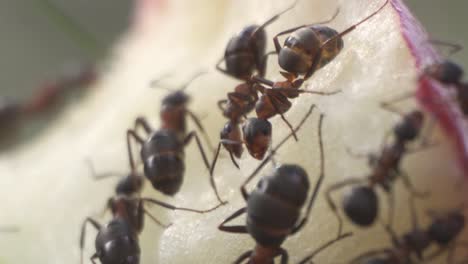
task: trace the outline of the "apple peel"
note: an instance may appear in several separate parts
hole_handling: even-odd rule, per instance
[[[453,98],[448,91],[450,87],[434,80],[427,76],[422,74],[417,82],[416,95],[419,102],[424,108],[435,116],[447,135],[453,141],[457,154],[459,164],[465,177],[468,177],[468,127],[461,111]],[[392,5],[394,9],[399,15],[401,28],[401,33],[415,61],[415,65],[422,73],[425,67],[434,63],[441,61],[442,57],[428,41],[429,37],[427,33],[403,3],[402,0],[392,0]]]

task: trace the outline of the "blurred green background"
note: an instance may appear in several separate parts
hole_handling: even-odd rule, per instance
[[[51,0],[47,1],[39,0],[30,1],[22,0],[0,0],[0,31],[3,37],[0,43],[1,57],[0,66],[2,70],[1,79],[1,96],[7,96],[23,98],[28,96],[45,80],[57,74],[64,65],[80,61],[92,61],[96,59],[96,55],[78,43],[50,16],[44,3],[49,2],[58,7],[81,27],[92,35],[102,47],[110,47],[127,26],[133,2],[129,0],[123,1],[101,0],[97,1],[85,0],[76,1],[68,0]],[[417,16],[423,23],[434,38],[460,44],[464,46],[468,45],[468,35],[465,27],[468,19],[465,13],[468,8],[468,0],[412,0],[406,2]],[[462,50],[452,57],[467,68],[468,64],[468,55],[466,50]]]

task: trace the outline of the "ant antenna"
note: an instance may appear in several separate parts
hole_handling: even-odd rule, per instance
[[[171,88],[164,85],[160,85],[160,81],[165,78],[173,74],[171,73],[166,73],[161,76],[157,79],[152,81],[150,84],[151,88],[163,89],[167,90],[171,92],[180,91],[184,91],[194,80],[207,73],[206,71],[202,70],[203,71],[199,71],[196,73],[190,78],[185,82],[177,88]]]
[[[289,11],[295,7],[299,1],[300,0],[295,0],[294,2],[285,9],[282,11],[276,14],[263,23],[262,25],[257,28],[253,34],[254,36],[259,30],[263,29],[278,19],[280,16]]]

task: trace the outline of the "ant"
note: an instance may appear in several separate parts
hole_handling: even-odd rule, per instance
[[[118,263],[135,264],[139,263],[140,251],[138,240],[138,236],[144,228],[144,214],[148,216],[158,225],[164,228],[168,228],[171,224],[167,225],[163,224],[144,207],[144,203],[149,203],[158,205],[171,210],[179,210],[193,212],[203,214],[215,210],[219,205],[213,208],[206,210],[198,210],[180,207],[176,207],[167,203],[151,198],[141,198],[139,195],[143,185],[143,177],[135,172],[133,167],[132,172],[120,180],[116,187],[116,195],[108,200],[106,209],[110,209],[113,216],[112,220],[104,227],[92,218],[88,217],[83,221],[80,238],[81,262],[83,264],[83,254],[86,232],[86,224],[91,224],[98,232],[95,242],[96,252],[92,255],[91,260],[94,264],[94,259],[99,258],[102,264],[111,264]],[[112,173],[108,173],[100,175],[95,174],[93,166],[89,163],[94,179],[101,179],[113,175]]]
[[[184,149],[193,139],[195,139],[206,167],[210,172],[210,167],[204,150],[196,131],[186,132],[186,118],[188,114],[207,139],[208,137],[198,117],[187,108],[190,98],[183,90],[193,81],[193,77],[179,89],[173,91],[163,98],[162,105],[160,112],[161,123],[161,127],[158,131],[151,127],[146,118],[142,117],[138,117],[135,121],[134,129],[128,129],[126,134],[127,142],[127,147],[130,165],[133,172],[136,168],[133,156],[131,140],[133,138],[141,147],[140,155],[144,165],[144,174],[155,189],[167,195],[171,196],[177,193],[182,185],[185,168],[184,160],[185,156]],[[212,173],[210,176],[210,183],[215,193],[218,200],[221,204],[226,204],[220,199]],[[143,128],[147,135],[146,139],[136,134],[139,127]],[[194,78],[198,77],[201,74],[197,74]]]
[[[430,211],[429,215],[432,219],[431,224],[425,229],[420,228],[418,223],[413,200],[413,196],[410,203],[412,222],[412,230],[398,237],[390,226],[385,225],[385,229],[390,236],[393,244],[393,248],[380,249],[367,252],[353,259],[350,263],[355,264],[363,263],[368,264],[401,264],[418,263],[411,258],[413,254],[416,255],[418,261],[424,261],[424,263],[437,257],[446,250],[449,250],[447,256],[447,263],[454,263],[453,258],[456,247],[466,244],[465,242],[457,242],[455,241],[464,228],[465,224],[465,217],[459,208],[458,209],[443,213],[439,213]],[[433,244],[437,245],[439,249],[428,256],[424,257],[423,253]]]
[[[444,60],[444,61],[427,66],[424,70],[423,76],[428,76],[433,79],[438,81],[443,84],[450,85],[456,92],[456,99],[463,114],[466,116],[468,115],[468,83],[461,81],[462,77],[464,73],[463,69],[457,64],[449,60]]]
[[[292,133],[285,137],[260,164],[241,186],[241,193],[246,202],[247,206],[236,211],[219,225],[218,229],[225,232],[234,233],[250,234],[257,243],[254,249],[244,253],[236,259],[234,263],[238,264],[248,259],[250,263],[273,263],[275,257],[281,256],[281,263],[286,264],[288,260],[288,252],[280,246],[286,238],[302,229],[307,221],[319,189],[324,177],[324,158],[322,138],[322,128],[323,116],[321,114],[319,124],[320,165],[320,175],[307,206],[306,215],[299,221],[301,209],[306,201],[310,185],[307,174],[303,168],[297,165],[290,164],[278,166],[273,173],[261,179],[252,193],[247,193],[246,186],[268,162],[276,152],[288,139],[292,137]],[[247,212],[247,226],[229,226],[225,224]],[[313,104],[294,131],[298,131],[311,114],[315,106]],[[338,239],[341,239],[351,234],[345,234]]]
[[[273,16],[259,26],[257,25],[251,25],[244,27],[240,33],[230,39],[225,50],[224,56],[220,59],[216,65],[216,69],[225,74],[241,80],[249,80],[255,70],[261,76],[265,75],[267,64],[267,58],[270,53],[265,54],[266,46],[266,35],[265,28],[272,23],[277,20],[280,16],[294,8],[298,1],[299,0],[295,0],[289,7]],[[221,68],[220,64],[225,61],[226,69]]]
[[[334,19],[338,12],[329,20],[325,22],[299,26],[285,30],[277,34],[273,39],[278,59],[279,66],[285,71],[288,79],[296,79],[300,74],[304,77],[297,83],[301,83],[306,79],[310,78],[315,71],[323,67],[336,57],[340,52],[344,46],[343,37],[374,16],[378,13],[388,4],[389,0],[386,0],[384,4],[371,14],[359,22],[339,33],[335,30],[322,24],[326,23]],[[281,35],[291,34],[286,38],[283,48],[278,39]]]
[[[387,144],[387,139],[391,131],[387,132],[384,138],[379,155],[373,154],[361,155],[368,157],[369,163],[372,170],[370,174],[364,179],[356,178],[351,178],[334,184],[327,189],[326,196],[328,203],[338,220],[339,224],[339,233],[341,233],[343,223],[336,206],[331,196],[334,191],[350,185],[358,185],[352,187],[350,191],[343,197],[342,204],[344,212],[353,223],[362,226],[368,226],[372,225],[377,216],[378,208],[378,201],[375,189],[378,185],[387,193],[389,204],[389,225],[392,225],[394,213],[394,207],[393,184],[397,178],[401,178],[409,191],[414,195],[421,198],[426,197],[429,193],[417,191],[411,182],[408,175],[400,168],[400,163],[403,156],[409,153],[418,151],[426,147],[425,144],[418,148],[410,149],[406,148],[408,143],[415,140],[419,135],[423,125],[424,116],[422,112],[415,110],[403,115],[401,121],[396,124],[393,129],[394,138],[394,142]]]

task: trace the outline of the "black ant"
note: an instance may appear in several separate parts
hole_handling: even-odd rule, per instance
[[[342,204],[344,212],[350,219],[355,224],[362,226],[368,226],[372,225],[377,216],[378,210],[378,201],[375,189],[378,185],[388,194],[389,204],[389,221],[391,225],[393,219],[394,211],[393,183],[397,178],[401,178],[408,189],[412,194],[418,197],[426,197],[428,193],[416,191],[408,176],[400,167],[401,158],[406,154],[424,149],[425,145],[414,149],[408,149],[407,144],[417,138],[422,129],[424,117],[422,112],[415,110],[404,115],[402,120],[394,126],[393,130],[394,138],[394,142],[390,144],[386,144],[389,133],[385,135],[379,156],[372,154],[366,155],[369,160],[369,164],[372,170],[369,176],[363,179],[357,178],[351,178],[334,184],[327,189],[326,194],[328,204],[335,214],[339,222],[339,229],[341,233],[343,223],[336,206],[331,196],[332,192],[350,185],[358,185],[352,187],[350,191],[343,197]]]
[[[269,54],[265,54],[266,46],[266,35],[265,28],[276,20],[282,15],[293,8],[294,8],[298,1],[299,0],[295,0],[289,7],[273,16],[259,26],[257,25],[251,25],[247,26],[238,34],[230,39],[225,50],[225,55],[218,62],[216,66],[217,69],[227,75],[243,80],[249,80],[255,70],[261,76],[265,75],[267,65],[266,60]],[[226,69],[221,68],[220,65],[224,60],[225,62]]]
[[[464,73],[463,69],[455,63],[449,60],[444,60],[444,61],[430,65],[424,69],[424,72],[422,76],[428,76],[433,79],[438,81],[443,84],[449,85],[449,86],[454,88],[456,92],[456,99],[463,114],[466,116],[468,115],[468,83],[464,82],[461,80]]]
[[[83,263],[83,253],[86,231],[86,224],[90,223],[98,232],[95,243],[96,248],[96,252],[92,255],[91,260],[94,264],[94,259],[99,259],[102,264],[111,264],[118,263],[135,264],[139,263],[140,250],[138,240],[138,236],[142,231],[144,224],[144,214],[148,215],[154,222],[166,229],[169,225],[164,225],[148,212],[144,207],[144,203],[149,203],[158,205],[171,210],[178,210],[189,211],[199,213],[205,213],[214,210],[215,208],[203,211],[186,208],[176,207],[166,203],[150,198],[141,198],[137,196],[121,195],[117,195],[109,200],[108,207],[112,212],[113,216],[112,220],[104,227],[95,220],[89,217],[83,222],[80,239],[81,263]]]
[[[310,198],[307,208],[305,216],[299,220],[301,209],[306,201],[310,185],[307,174],[303,168],[297,165],[289,164],[280,166],[270,175],[263,177],[259,182],[255,190],[249,194],[247,193],[246,186],[268,162],[276,152],[288,139],[292,137],[293,133],[290,134],[282,140],[260,164],[241,186],[241,193],[247,204],[247,207],[239,209],[221,223],[218,227],[219,230],[231,233],[248,233],[254,238],[257,243],[254,249],[246,252],[239,256],[234,263],[238,264],[248,259],[250,263],[273,263],[275,257],[281,256],[281,263],[288,263],[288,252],[280,246],[286,238],[302,229],[307,221],[319,189],[324,177],[324,159],[321,126],[322,128],[323,115],[321,115],[319,123],[319,135],[320,153],[321,161],[319,178]],[[247,226],[227,226],[225,224],[247,212]],[[303,124],[313,111],[314,106],[313,104],[299,124],[294,130],[298,131]],[[340,239],[345,237],[344,234]]]
[[[281,68],[287,72],[288,78],[296,79],[300,75],[305,75],[299,83],[312,76],[315,71],[323,67],[336,57],[342,49],[344,45],[342,37],[351,32],[360,25],[374,16],[378,13],[388,4],[389,0],[386,0],[384,4],[371,14],[359,22],[339,33],[335,30],[329,27],[322,25],[334,19],[335,15],[332,19],[325,22],[299,26],[280,32],[273,38],[276,52],[278,55],[278,62]],[[278,39],[279,37],[291,33],[291,35],[287,37],[282,48]]]
[[[206,210],[198,210],[180,207],[176,207],[167,203],[151,198],[143,198],[139,197],[143,184],[143,177],[135,172],[133,167],[132,172],[120,180],[116,187],[116,195],[108,200],[107,209],[111,210],[113,217],[111,221],[104,227],[95,220],[89,217],[85,219],[82,226],[80,238],[81,262],[83,264],[83,253],[86,231],[86,224],[89,223],[98,231],[95,242],[96,252],[91,256],[91,261],[95,263],[94,259],[99,259],[102,264],[111,264],[118,263],[135,264],[139,263],[140,251],[138,240],[138,236],[144,228],[144,215],[149,216],[155,223],[164,228],[168,227],[172,224],[166,225],[162,224],[159,220],[146,210],[143,203],[149,203],[158,205],[171,210],[177,210],[188,211],[198,213],[206,213],[215,210],[219,205],[213,208]],[[115,175],[112,173],[107,173],[99,175],[95,174],[94,169],[90,163],[94,178],[100,179]]]
[[[173,195],[178,192],[183,182],[183,178],[185,171],[185,166],[184,161],[185,157],[184,148],[194,139],[195,139],[206,167],[210,172],[210,166],[204,150],[196,131],[186,132],[186,116],[190,116],[202,133],[208,138],[198,117],[187,108],[190,97],[183,91],[192,80],[190,80],[179,89],[172,92],[163,99],[160,112],[161,124],[161,128],[158,130],[153,129],[144,117],[138,117],[135,121],[134,129],[127,130],[127,146],[131,170],[135,170],[135,161],[133,157],[131,139],[133,138],[141,147],[140,155],[144,165],[144,173],[146,177],[152,184],[155,189],[167,195]],[[210,183],[214,191],[219,202],[224,204],[219,195],[212,175],[210,175]],[[136,130],[140,127],[143,128],[147,135],[147,139],[138,135]]]
[[[430,216],[432,220],[431,224],[425,229],[420,228],[417,218],[413,202],[411,201],[412,230],[406,233],[399,238],[390,226],[386,225],[385,229],[391,237],[393,248],[380,249],[367,252],[357,257],[350,262],[352,264],[403,264],[418,263],[421,261],[427,262],[437,257],[448,249],[447,259],[447,263],[454,263],[453,258],[456,247],[467,244],[464,242],[456,242],[456,239],[463,230],[465,225],[465,217],[459,209],[443,213],[430,212]],[[424,252],[433,244],[437,245],[439,249],[428,256],[424,256]],[[417,257],[417,262],[412,258],[412,254]]]

